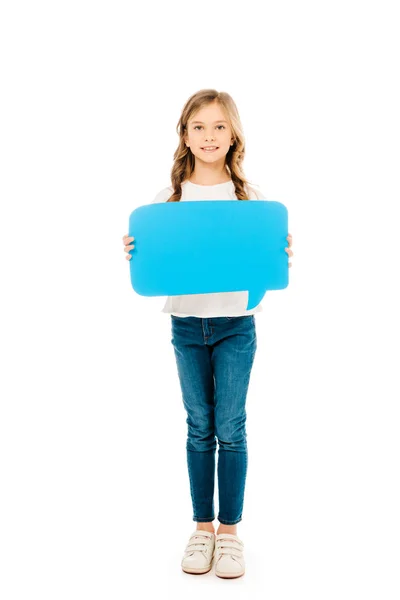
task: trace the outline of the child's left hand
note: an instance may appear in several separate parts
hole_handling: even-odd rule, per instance
[[[292,235],[289,233],[286,239],[288,240],[288,248],[285,248],[285,250],[288,254],[289,258],[291,256],[293,256],[293,252],[290,248],[292,244]],[[292,265],[293,264],[289,262],[289,269]]]

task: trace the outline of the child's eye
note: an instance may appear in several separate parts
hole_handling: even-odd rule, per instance
[[[196,129],[199,127],[203,127],[199,125],[198,125],[193,128]],[[216,127],[220,127],[225,128],[225,126],[221,125],[220,125]]]

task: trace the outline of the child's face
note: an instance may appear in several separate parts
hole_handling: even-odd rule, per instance
[[[198,158],[207,162],[214,162],[222,159],[225,160],[225,156],[229,150],[233,141],[232,132],[225,115],[220,106],[216,101],[202,108],[192,116],[187,125],[187,134],[185,138],[185,142],[190,148],[193,154]],[[217,146],[216,150],[210,152],[202,149],[208,146]]]

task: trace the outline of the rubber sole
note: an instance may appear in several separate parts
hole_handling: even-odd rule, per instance
[[[210,565],[210,567],[199,569],[201,568],[195,569],[189,569],[182,567],[182,570],[187,573],[192,574],[204,574],[210,571],[212,567],[212,565]]]
[[[215,570],[215,573],[218,577],[223,578],[237,578],[243,576],[245,573],[245,571],[239,574],[218,574]]]

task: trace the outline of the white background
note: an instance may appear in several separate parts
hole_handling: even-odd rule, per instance
[[[1,101],[1,207],[0,224],[1,292],[0,547],[2,600],[174,598],[253,598],[317,600],[399,598],[399,341],[397,235],[399,192],[399,26],[394,2],[176,2],[156,3],[68,1],[3,2],[0,15]],[[181,572],[180,561],[194,527],[186,462],[186,422],[173,351],[169,315],[161,312],[166,297],[141,297],[132,290],[122,242],[132,210],[152,200],[168,184],[177,141],[176,124],[188,96],[207,86],[230,93],[238,106],[246,139],[245,175],[271,199],[287,205],[294,252],[288,288],[265,295],[262,313],[256,317],[258,344],[247,401],[249,463],[243,519],[237,530],[245,545],[246,575],[238,580],[221,580],[212,573],[195,577]]]

